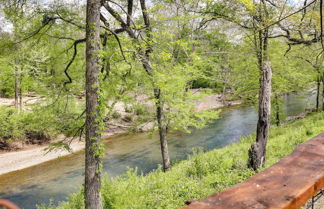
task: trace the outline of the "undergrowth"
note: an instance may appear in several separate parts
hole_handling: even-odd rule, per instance
[[[136,170],[130,170],[123,175],[110,179],[106,175],[103,179],[102,194],[103,204],[106,209],[114,208],[118,209],[137,208],[139,209],[164,208],[170,209],[183,207],[185,200],[200,199],[213,193],[221,191],[250,177],[256,173],[247,167],[248,150],[255,137],[254,134],[241,139],[238,143],[230,145],[221,149],[217,149],[204,153],[197,151],[187,160],[182,161],[177,164],[169,171],[164,174],[159,168],[145,176],[143,175],[138,176]],[[303,119],[286,124],[279,127],[272,127],[267,150],[267,160],[265,168],[279,161],[279,159],[287,155],[293,151],[297,145],[311,138],[324,131],[324,112],[320,113],[313,113]],[[56,208],[65,209],[84,209],[82,189],[80,192],[72,194],[67,198],[67,201],[59,203],[59,206],[38,206],[39,209],[52,209]]]
[[[63,108],[50,106],[46,107],[38,106],[34,105],[30,110],[25,110],[19,113],[15,108],[9,107],[0,107],[0,149],[10,149],[15,148],[15,142],[18,142],[30,144],[42,144],[48,142],[58,135],[63,133],[65,136],[69,136],[73,135],[77,127],[80,127],[80,121],[83,122],[82,118],[77,118],[80,114],[80,110],[73,106],[65,109]]]

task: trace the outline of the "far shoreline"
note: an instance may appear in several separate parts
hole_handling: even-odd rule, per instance
[[[0,153],[0,175],[3,175],[21,170],[54,160],[67,156],[71,155],[84,150],[85,146],[85,142],[80,140],[76,139],[70,143],[71,152],[62,148],[46,153],[45,150],[50,144],[38,145],[17,150],[4,152]],[[216,100],[212,101],[207,99],[206,104],[206,109],[221,109],[230,107],[234,107],[242,105],[242,101],[229,101],[226,105]],[[101,138],[108,138],[122,134],[127,134],[126,130],[122,131],[105,132]]]

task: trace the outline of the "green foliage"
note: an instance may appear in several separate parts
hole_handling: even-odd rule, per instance
[[[132,113],[132,109],[131,106],[126,106],[125,108],[125,112],[128,113]]]
[[[171,130],[182,130],[188,132],[190,131],[190,127],[201,128],[213,119],[218,118],[218,111],[207,111],[205,110],[197,111],[195,103],[203,101],[203,94],[195,94],[191,89],[191,82],[206,77],[201,69],[203,68],[201,55],[200,57],[199,52],[191,49],[196,42],[187,37],[179,37],[177,34],[181,33],[180,28],[172,27],[174,34],[170,34],[169,29],[163,28],[156,26],[159,30],[159,34],[153,34],[155,41],[160,43],[159,47],[154,48],[154,53],[151,54],[152,66],[152,74],[148,76],[151,81],[144,84],[146,92],[146,94],[150,96],[156,104],[161,102],[165,118],[163,122]],[[154,89],[159,89],[160,93],[159,102],[153,93]],[[169,20],[176,17],[166,17],[161,15],[161,22],[165,21],[164,17]],[[185,22],[190,20],[184,18],[183,21]]]
[[[198,149],[194,152],[196,153],[187,160],[182,161],[175,165],[170,171],[163,173],[160,168],[152,172],[145,176],[141,175],[137,175],[137,170],[129,170],[126,174],[113,178],[104,177],[102,191],[103,202],[104,208],[108,209],[113,208],[119,209],[134,208],[142,209],[143,208],[181,208],[186,200],[203,198],[212,193],[221,191],[254,175],[254,171],[247,168],[246,164],[248,157],[247,151],[255,137],[252,135],[242,138],[238,143],[233,144],[221,149],[216,149],[209,152],[205,153]],[[320,113],[314,113],[303,119],[286,124],[280,127],[272,127],[269,139],[266,168],[277,162],[283,157],[292,152],[297,145],[324,131],[324,112]],[[83,197],[80,192],[70,196],[66,202],[61,202],[57,208],[64,209],[78,209],[83,208]],[[38,209],[52,208],[43,206]]]
[[[64,206],[64,208],[69,209],[84,209],[84,190],[82,189],[81,188],[80,192],[71,194],[68,196],[68,198],[70,201],[65,203]],[[53,200],[50,200],[50,202],[47,206],[46,204],[36,205],[37,209],[57,209],[57,207],[53,202]]]
[[[119,112],[115,111],[112,113],[112,118],[117,119],[121,118],[121,114]]]
[[[216,88],[217,84],[216,82],[209,79],[199,78],[201,79],[194,80],[192,84],[192,88],[194,89],[199,88]]]
[[[51,139],[55,137],[59,134],[63,133],[67,136],[74,136],[77,130],[81,127],[84,122],[84,118],[79,117],[80,111],[71,101],[69,108],[63,108],[59,102],[52,106],[46,106],[42,107],[37,104],[30,110],[25,110],[19,114],[14,108],[8,107],[0,107],[0,116],[4,119],[0,121],[0,140],[8,142],[11,142],[19,140],[28,143],[36,144],[40,144],[47,142]]]
[[[300,91],[308,86],[312,82],[314,74],[310,66],[305,61],[300,59],[296,59],[292,53],[289,57],[284,55],[287,47],[284,44],[281,39],[276,41],[272,41],[269,50],[273,74],[272,89],[273,95],[279,94],[280,95],[289,93],[293,91]]]
[[[0,107],[0,114],[4,120],[0,121],[1,132],[0,139],[4,140],[8,142],[18,140],[26,140],[30,143],[42,143],[48,141],[49,137],[57,134],[55,127],[53,124],[54,115],[46,111],[25,112],[19,115],[14,108]]]
[[[0,139],[7,141],[10,140],[12,141],[15,140],[22,138],[24,135],[24,131],[19,128],[22,126],[20,118],[17,114],[15,109],[14,108],[0,107],[0,118],[1,116],[2,120],[0,120]]]
[[[5,98],[12,97],[14,94],[14,78],[12,70],[10,66],[9,64],[8,66],[8,59],[4,58],[2,59],[0,59],[1,70],[0,71],[0,97],[7,97]]]
[[[271,123],[275,124],[279,122],[280,123],[286,120],[287,115],[285,115],[285,111],[284,110],[285,106],[283,105],[283,101],[282,97],[278,97],[273,97],[271,101],[272,108],[271,109]],[[276,117],[279,116],[279,118]],[[279,120],[279,121],[276,120],[280,119]]]
[[[220,32],[216,29],[212,30],[214,31],[208,33],[204,31],[199,32],[198,40],[194,42],[196,53],[199,54],[199,59],[195,61],[194,66],[199,69],[202,73],[200,77],[192,81],[192,88],[210,88],[215,89],[216,92],[222,92],[222,88],[230,88],[228,81],[231,75],[231,74],[230,57],[228,52],[232,49],[233,45],[229,42],[228,37],[224,34]]]
[[[148,9],[152,31],[149,35],[145,32],[141,15],[133,15],[131,25],[139,39],[132,39],[122,33],[118,33],[118,39],[108,31],[104,31],[109,35],[106,48],[98,53],[98,57],[102,62],[100,78],[99,115],[96,121],[100,124],[100,133],[105,127],[103,118],[121,119],[122,115],[113,108],[118,103],[126,104],[124,120],[139,125],[152,119],[156,111],[149,112],[145,105],[161,103],[164,116],[162,123],[170,130],[180,130],[188,132],[193,128],[202,128],[210,121],[218,117],[218,111],[197,110],[197,104],[203,102],[204,93],[196,94],[191,91],[192,88],[210,88],[219,93],[234,92],[236,96],[250,102],[256,102],[259,89],[259,70],[257,66],[255,45],[251,44],[252,30],[246,29],[248,34],[239,40],[230,38],[230,32],[218,22],[219,29],[208,24],[214,19],[224,18],[228,21],[253,28],[254,32],[275,21],[288,12],[269,5],[269,14],[263,15],[264,8],[250,0],[211,1],[189,0],[180,1],[176,3],[172,0],[154,0]],[[16,77],[22,84],[21,92],[33,92],[55,103],[55,105],[42,104],[19,114],[13,108],[0,108],[0,139],[7,142],[28,139],[32,143],[40,143],[61,133],[67,136],[76,136],[83,133],[85,116],[81,113],[84,106],[85,61],[84,52],[84,42],[74,45],[75,41],[84,39],[85,15],[84,7],[57,1],[44,7],[27,1],[17,1],[18,5],[8,4],[1,5],[1,12],[13,27],[12,33],[0,32],[1,37],[0,80],[0,97],[10,97],[14,96],[14,85]],[[246,151],[249,147],[253,137],[248,137],[237,144],[207,153],[197,152],[187,161],[179,163],[169,172],[163,173],[158,170],[146,176],[137,176],[135,171],[130,171],[123,176],[112,179],[105,179],[102,189],[105,208],[173,208],[182,206],[185,200],[202,197],[214,191],[219,191],[245,179],[254,173],[245,167],[247,156]],[[269,42],[269,57],[273,71],[273,95],[280,95],[293,91],[299,91],[312,81],[314,75],[301,60],[285,57],[286,45],[282,40]],[[281,147],[271,148],[275,143],[270,140],[269,159],[277,159],[274,154],[278,151],[278,156],[290,150],[286,144],[301,142],[296,140],[317,133],[318,129],[307,125],[310,121],[304,120],[306,124],[299,135],[285,134],[280,143],[274,139]],[[62,203],[62,208],[83,208],[82,192],[69,196],[69,202]],[[143,69],[143,53],[149,44],[150,50],[146,51],[153,69]],[[161,96],[158,101],[153,93],[156,89],[160,90]],[[54,148],[62,146],[68,148],[64,142],[53,143]],[[112,31],[118,28],[118,22],[108,25]],[[101,147],[96,147],[96,156],[100,156]],[[120,12],[125,3],[122,3],[116,14]],[[134,11],[139,11],[138,5],[134,5]],[[136,99],[138,95],[149,99]],[[54,95],[60,98],[57,103]],[[262,20],[256,22],[258,15]],[[192,12],[193,7],[199,12]],[[309,20],[309,13],[304,17]],[[293,132],[288,125],[287,130]]]
[[[282,95],[294,91],[300,91],[306,88],[312,80],[313,76],[313,72],[306,62],[295,58],[284,56],[286,49],[285,43],[281,40],[274,40],[269,42],[269,57],[273,74],[272,75],[272,95]],[[233,53],[231,56],[231,61],[233,69],[231,80],[232,87],[235,89],[235,94],[248,102],[256,103],[259,90],[259,70],[257,65],[257,61],[253,47],[249,45],[249,40],[245,40],[242,44],[238,45],[235,50],[241,53]]]
[[[123,118],[124,121],[129,122],[133,121],[133,117],[130,115],[125,115]]]
[[[138,116],[147,114],[148,112],[146,108],[142,105],[136,104],[137,105],[133,105],[133,108],[134,114]]]

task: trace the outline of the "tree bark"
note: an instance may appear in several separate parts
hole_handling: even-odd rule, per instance
[[[22,71],[19,76],[19,111],[22,112],[23,104],[22,87],[23,88],[22,84],[23,78]]]
[[[322,111],[324,111],[324,73],[323,71],[322,78]]]
[[[161,95],[161,89],[157,88],[154,88],[154,96],[156,100],[156,117],[158,125],[159,133],[159,137],[161,148],[162,158],[163,170],[164,172],[170,169],[171,165],[170,163],[170,159],[168,150],[167,135],[167,127],[165,123],[164,110],[164,104],[163,99]],[[142,53],[141,57],[141,61],[143,65],[144,68],[150,77],[153,75],[153,69],[151,65],[149,53]]]
[[[249,150],[249,159],[248,166],[252,169],[257,170],[264,165],[266,158],[266,149],[269,132],[270,125],[271,107],[271,92],[272,72],[270,63],[268,60],[268,48],[269,30],[267,27],[263,28],[267,23],[269,16],[269,14],[265,0],[261,0],[258,9],[258,15],[253,17],[253,25],[255,28],[254,34],[254,38],[255,50],[258,61],[260,75],[259,86],[260,84],[259,95],[259,101],[258,118],[256,134],[256,142],[252,144],[251,148]]]
[[[18,102],[19,98],[19,87],[18,89],[19,82],[18,73],[18,69],[16,65],[15,68],[15,80],[14,89],[15,103],[15,107],[18,112],[18,106],[19,100]]]
[[[270,62],[266,61],[263,65],[260,74],[260,80],[259,103],[259,108],[257,128],[257,133],[256,141],[251,147],[249,151],[249,166],[255,170],[263,166],[265,162],[266,152],[266,148],[269,130],[270,126],[271,98],[271,85],[272,73],[271,69]]]
[[[164,172],[170,169],[170,159],[168,150],[168,146],[166,137],[167,133],[167,127],[165,124],[164,113],[163,111],[164,105],[163,101],[161,97],[161,93],[160,89],[154,89],[154,93],[156,101],[156,109],[159,132],[160,141],[163,164],[163,170]]]
[[[168,150],[167,137],[166,139],[167,133],[167,127],[165,123],[164,108],[164,104],[163,99],[161,95],[161,89],[157,88],[154,88],[154,94],[156,101],[156,115],[158,124],[161,149],[163,166],[163,170],[164,172],[170,169],[170,159]],[[150,18],[148,14],[148,11],[146,7],[146,3],[145,0],[140,0],[141,9],[142,11],[142,15],[146,29],[147,43],[146,47],[145,52],[140,52],[142,59],[141,59],[144,67],[146,70],[149,76],[153,76],[153,69],[151,63],[150,55],[153,51],[153,49],[150,42],[151,42],[152,38],[152,29],[150,23]]]
[[[102,209],[102,205],[100,192],[101,182],[101,168],[100,145],[101,134],[100,133],[100,128],[99,97],[99,78],[100,66],[98,53],[100,48],[100,10],[101,0],[87,0],[87,12],[86,43],[86,148],[85,171],[85,209]]]
[[[319,109],[319,107],[320,103],[319,105],[320,95],[320,89],[321,81],[320,74],[318,74],[317,79],[317,85],[316,100],[316,110],[318,113]]]
[[[222,101],[223,105],[227,106],[226,97],[226,85],[224,81],[224,85],[222,91]]]
[[[279,100],[278,102],[279,98],[278,95],[275,95],[275,103],[276,109],[275,107],[276,111],[276,125],[279,126],[280,126],[281,121],[280,120],[280,109]]]

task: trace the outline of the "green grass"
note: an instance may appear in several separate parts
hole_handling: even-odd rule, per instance
[[[104,208],[121,208],[119,209],[134,208],[142,209],[149,208],[165,208],[169,209],[183,207],[186,200],[203,198],[215,192],[219,192],[252,176],[254,172],[246,167],[248,155],[247,151],[254,140],[254,135],[242,138],[237,144],[233,144],[221,149],[217,149],[206,153],[197,152],[187,160],[179,162],[168,172],[164,173],[159,169],[145,176],[140,176],[136,175],[136,171],[132,170],[123,175],[109,180],[106,176],[103,181],[102,193]],[[320,113],[314,113],[303,119],[277,127],[273,126],[269,139],[267,157],[266,168],[279,161],[279,159],[287,155],[293,151],[297,145],[315,136],[324,131],[324,112]],[[50,208],[73,209],[84,208],[82,191],[69,196],[67,202],[62,202],[58,206],[40,206],[39,209]]]

